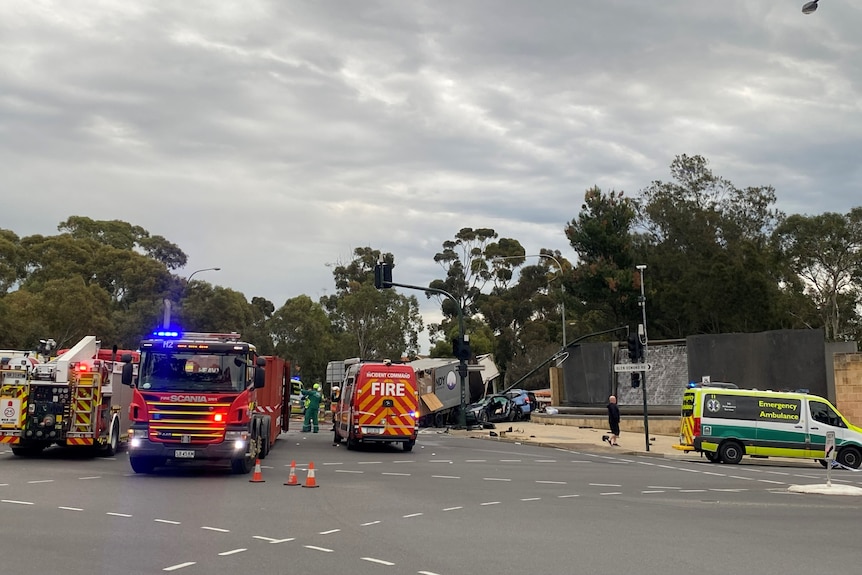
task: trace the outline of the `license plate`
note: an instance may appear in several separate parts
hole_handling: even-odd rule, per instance
[[[378,434],[382,434],[385,430],[385,428],[381,427],[363,427],[362,430],[363,434],[369,435]]]
[[[195,456],[195,451],[193,450],[176,450],[175,453],[175,458],[194,458]]]

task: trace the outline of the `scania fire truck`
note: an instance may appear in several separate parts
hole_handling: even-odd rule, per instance
[[[140,361],[135,379],[130,358],[123,370],[123,383],[132,387],[130,409],[129,451],[131,467],[137,473],[148,473],[169,462],[228,461],[235,473],[248,474],[253,467],[256,459],[265,457],[280,433],[288,428],[289,416],[284,398],[290,377],[290,365],[281,358],[259,356],[254,345],[242,341],[239,333],[185,333],[169,331],[155,331],[152,337],[140,343]]]
[[[53,444],[68,446],[84,446],[105,455],[114,455],[124,439],[127,427],[125,407],[131,394],[119,385],[114,385],[114,374],[118,380],[122,368],[117,360],[119,350],[102,350],[95,336],[87,336],[70,349],[62,352],[55,360],[46,362],[14,360],[0,362],[0,443],[10,444],[14,454],[20,456],[35,455]]]

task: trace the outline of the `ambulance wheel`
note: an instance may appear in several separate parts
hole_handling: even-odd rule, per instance
[[[156,465],[156,459],[152,457],[130,456],[130,463],[134,472],[140,474],[148,474],[152,473]]]
[[[403,450],[405,452],[410,452],[412,451],[415,444],[415,441],[407,441],[402,444]]]
[[[858,469],[862,463],[862,453],[855,447],[849,446],[839,450],[837,457],[837,461],[842,465],[854,469]]]
[[[718,454],[714,452],[705,452],[707,451],[703,452],[706,458],[709,462],[714,462],[712,463],[720,462],[720,460]]]
[[[738,464],[742,460],[744,453],[744,448],[737,441],[726,441],[719,446],[718,455],[722,462],[728,464]]]

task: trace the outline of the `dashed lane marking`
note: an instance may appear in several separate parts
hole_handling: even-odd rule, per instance
[[[498,460],[502,463],[513,463],[520,462],[523,460],[519,459],[500,459],[502,460]]]
[[[393,566],[396,564],[395,563],[379,559],[368,557],[361,557],[362,560],[370,562],[388,566]]]
[[[324,462],[322,465],[326,466],[333,465],[343,465],[343,462]],[[288,467],[291,465],[287,464],[284,466]]]
[[[304,545],[304,547],[308,549],[313,550],[329,553],[332,553],[334,550],[322,547],[315,546],[309,545]]]
[[[252,537],[255,539],[266,541],[271,544],[276,544],[286,542],[294,541],[296,539],[294,538],[276,539],[263,536],[258,536],[256,535]]]
[[[522,501],[537,501],[542,499],[539,497],[532,497],[530,498],[525,498],[519,499]]]
[[[446,512],[451,511],[463,509],[463,506],[457,506],[453,507],[450,507],[442,509],[442,511]]]
[[[506,478],[494,478],[484,477],[483,480],[488,481],[497,481],[506,482],[510,482],[513,480]]]
[[[601,496],[614,495],[620,495],[623,493],[616,491],[618,492],[604,492],[600,493]]]
[[[411,518],[421,516],[424,514],[420,512],[421,513],[414,513],[401,516],[404,518]]]
[[[417,574],[420,575],[438,575],[437,573],[426,571],[418,571]]]
[[[620,484],[616,484],[596,483],[589,483],[590,486],[607,487],[621,487],[621,485]]]
[[[379,461],[360,461],[356,463],[359,465],[365,465],[380,464],[383,462]]]
[[[497,505],[501,503],[500,501],[493,501],[489,502],[486,502],[480,503],[480,506],[484,506]]]
[[[353,470],[346,470],[336,469],[335,472],[338,473],[344,473],[363,474],[364,472],[365,471]]]
[[[223,533],[228,533],[231,531],[227,529],[226,529],[207,526],[201,526],[201,530],[206,530],[218,532]]]
[[[128,518],[134,517],[130,514],[121,513],[113,512],[106,512],[106,515],[117,517]]]
[[[449,479],[462,479],[458,476],[438,475],[433,475],[430,477],[434,478]]]
[[[408,477],[412,475],[408,473],[385,472],[382,472],[381,474],[383,475],[390,476],[403,476]]]
[[[182,523],[178,521],[177,521],[162,519],[157,519],[159,518],[155,519],[154,518],[154,522],[165,523],[163,524],[179,525]]]
[[[556,460],[552,459],[539,459],[534,461],[536,463],[556,463]]]
[[[374,521],[372,521],[364,523],[363,523],[359,526],[369,526],[379,524],[382,522],[378,520]]]
[[[464,463],[483,463],[488,461],[484,459],[469,459],[464,461],[466,462]]]
[[[755,479],[748,477],[731,475],[729,478],[743,480],[749,481],[753,481]]]
[[[665,493],[665,491],[663,490],[642,490],[641,493],[644,494],[650,494],[661,493]]]
[[[5,500],[0,500],[0,502],[5,503],[11,504],[26,505],[34,505],[34,503],[32,502],[13,500],[7,500],[3,499]]]
[[[221,556],[228,556],[247,551],[247,549],[245,548],[240,548],[232,550],[223,552],[222,552],[217,555]]]
[[[416,461],[414,460],[395,460],[391,463],[399,464],[400,463],[413,463]]]
[[[541,484],[567,485],[567,482],[561,481],[540,480],[537,480],[534,482]]]
[[[704,489],[682,489],[678,491],[680,492],[678,493],[697,493],[706,492],[706,490]]]
[[[321,535],[326,535],[336,533],[342,530],[336,528],[331,530],[325,531],[318,533]]]
[[[559,495],[558,498],[570,498],[579,497],[579,494],[569,494],[565,495]]]
[[[761,482],[773,484],[777,484],[781,485],[785,484],[785,482],[772,480],[762,479],[757,480],[760,482]]]
[[[173,571],[194,565],[197,563],[193,562],[186,562],[167,567],[162,570],[165,571]]]
[[[70,511],[76,511],[80,512],[84,510],[81,508],[63,506],[59,506],[58,509]]]
[[[681,489],[681,487],[668,486],[664,486],[648,485],[647,488],[650,489],[660,489],[664,490],[671,489]]]
[[[89,476],[85,477],[80,477],[79,480],[88,480],[101,479],[101,476]]]
[[[29,484],[35,484],[50,483],[55,481],[50,479],[48,480],[34,480],[26,482]]]

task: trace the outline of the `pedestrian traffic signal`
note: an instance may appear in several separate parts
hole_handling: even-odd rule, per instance
[[[641,379],[641,373],[639,372],[632,372],[631,375],[631,387],[636,389],[640,387]]]
[[[635,363],[643,361],[643,344],[637,334],[630,334],[628,337],[628,347],[630,362]]]
[[[374,284],[376,289],[388,289],[392,287],[392,267],[383,262],[379,262],[375,265],[374,272]]]

